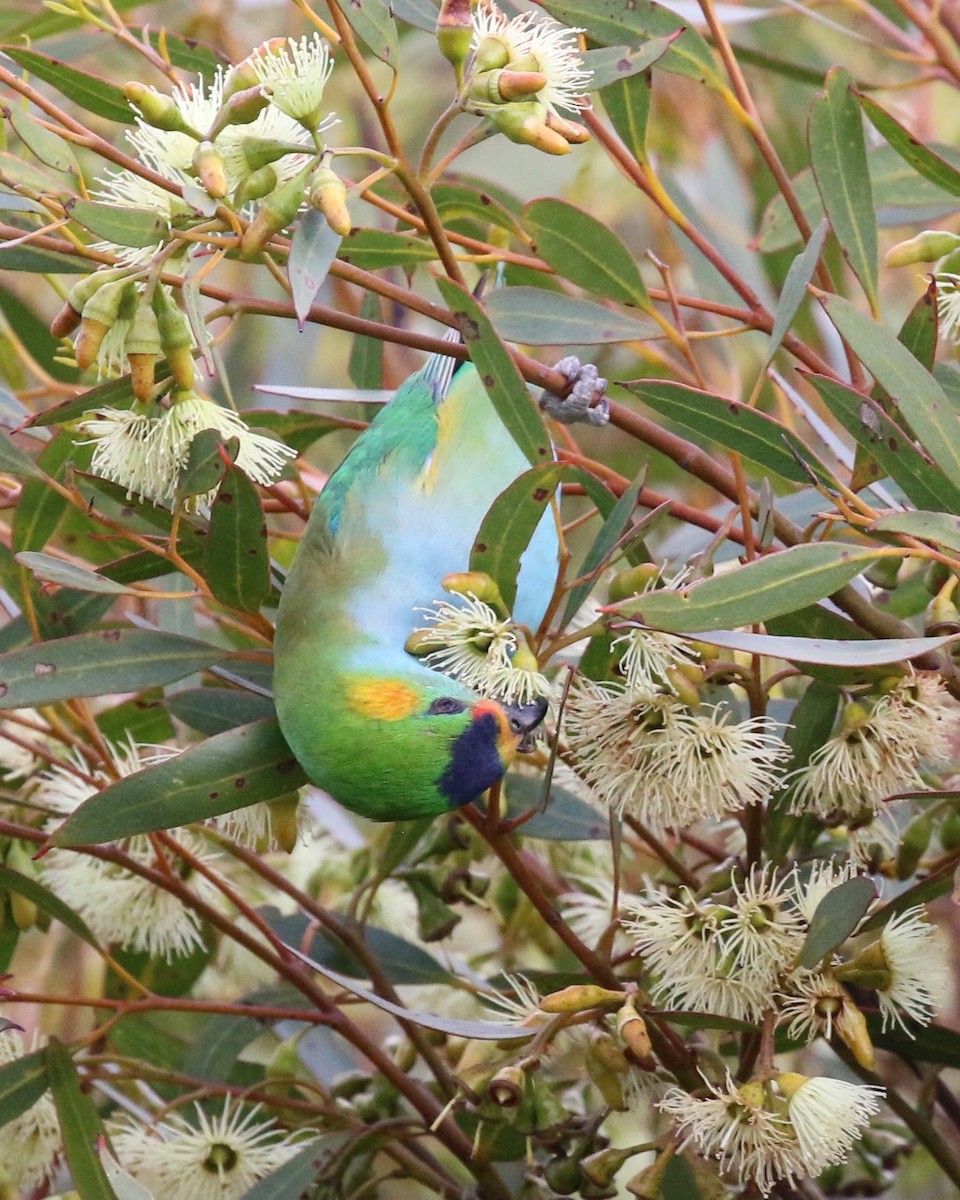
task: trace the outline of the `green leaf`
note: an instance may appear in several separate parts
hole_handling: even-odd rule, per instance
[[[268,697],[232,688],[216,687],[201,687],[176,692],[165,701],[168,711],[191,728],[206,735],[214,735],[236,727],[273,716],[275,711],[273,701]]]
[[[438,287],[454,318],[459,322],[462,335],[484,386],[496,411],[521,450],[533,465],[539,465],[552,459],[551,443],[544,422],[513,360],[480,304],[461,287],[449,279],[439,278]]]
[[[21,1057],[0,1067],[0,1127],[15,1119],[32,1106],[48,1088],[46,1049],[44,1048]]]
[[[594,576],[612,553],[633,514],[648,471],[645,467],[619,498],[606,517],[600,530],[580,565],[578,574],[585,578],[568,592],[560,626],[565,627],[575,614],[593,589],[596,582]]]
[[[341,6],[341,10],[357,34],[377,58],[396,69],[398,65],[399,49],[397,30],[387,0],[350,0]]]
[[[348,367],[348,375],[353,384],[359,389],[380,389],[383,385],[383,342],[379,339],[362,335],[356,335],[351,346]],[[382,318],[380,297],[371,292],[366,292],[361,303],[359,314],[363,319],[376,321]],[[290,441],[289,435],[282,434],[284,440],[299,450],[303,448]]]
[[[345,427],[341,419],[310,412],[296,411],[284,412],[260,409],[244,409],[244,417],[252,431],[259,432],[263,431],[271,433],[277,439],[285,442],[300,453],[319,439],[329,433]]]
[[[960,197],[960,170],[923,143],[871,98],[859,92],[855,92],[867,117],[892,148],[919,174],[946,192]]]
[[[825,956],[829,954],[849,938],[861,921],[877,894],[875,884],[868,877],[861,876],[848,880],[828,892],[819,903],[811,920],[806,939],[798,957],[798,965],[811,969],[817,966]]]
[[[46,128],[26,110],[18,107],[8,107],[5,112],[19,138],[37,159],[54,170],[67,173],[79,173],[79,168],[71,146],[59,136]]]
[[[487,302],[487,309],[500,335],[507,340],[533,345],[555,345],[570,346],[639,341],[654,335],[654,326],[649,322],[641,322],[591,301],[577,298],[535,287],[518,286],[494,290]]]
[[[87,200],[70,200],[64,207],[75,221],[98,237],[118,245],[136,248],[152,247],[165,240],[169,234],[169,225],[165,218],[151,210]]]
[[[82,1090],[76,1067],[70,1054],[56,1037],[51,1037],[46,1048],[46,1059],[51,1091],[57,1111],[66,1157],[70,1170],[72,1184],[82,1200],[117,1200],[106,1175],[98,1152],[98,1140],[106,1135],[92,1098]]]
[[[26,481],[13,519],[12,546],[15,551],[42,550],[54,533],[70,506],[69,500],[52,487],[47,476],[63,481],[65,464],[77,457],[77,448],[72,434],[61,430],[42,450],[37,461],[37,478]]]
[[[538,812],[515,831],[520,837],[564,842],[610,840],[609,814],[600,812],[565,788],[552,783],[544,810]],[[515,817],[540,807],[543,801],[544,780],[539,777],[510,773],[505,782],[509,817]]]
[[[812,234],[804,250],[796,256],[788,271],[776,309],[774,324],[767,349],[766,362],[770,362],[783,341],[807,293],[807,286],[813,278],[826,239],[827,225],[823,220]]]
[[[297,1200],[311,1191],[311,1186],[328,1165],[333,1153],[344,1141],[346,1134],[329,1134],[308,1142],[296,1155],[285,1162],[273,1173],[257,1182],[242,1196],[240,1200]]]
[[[292,238],[287,267],[292,296],[300,330],[303,330],[305,322],[318,291],[336,257],[342,241],[341,235],[334,232],[321,212],[311,207],[307,209],[298,222]]]
[[[33,460],[14,443],[9,433],[5,430],[0,430],[0,471],[20,477],[41,479],[45,478],[43,471],[35,464]]]
[[[15,555],[15,560],[33,573],[38,579],[86,591],[115,594],[136,594],[135,590],[126,587],[90,570],[43,553],[29,552],[20,552]]]
[[[436,249],[431,241],[411,235],[355,227],[342,241],[339,257],[343,261],[370,270],[396,265],[412,268],[418,264],[433,261],[438,257]]]
[[[121,968],[138,981],[151,993],[167,996],[183,996],[191,990],[210,963],[215,946],[215,938],[209,928],[203,927],[203,938],[199,944],[193,944],[188,951],[166,958],[146,950],[136,951],[121,946],[114,949],[113,958]],[[125,980],[112,988],[112,994],[117,998],[126,998],[132,994]]]
[[[35,274],[87,274],[87,265],[83,259],[25,244],[17,246],[6,243],[0,245],[0,269],[11,271],[20,271]]]
[[[325,978],[380,1009],[400,1019],[421,1027],[473,1040],[503,1041],[529,1039],[534,1031],[530,1029],[519,1029],[501,1023],[454,1019],[408,1009],[393,1003],[363,988],[352,979],[318,963],[292,946],[288,946],[289,951],[304,964],[315,970]]]
[[[206,549],[204,574],[216,598],[222,603],[244,612],[257,612],[269,594],[271,587],[267,532],[262,505],[256,488],[243,471],[232,464],[226,471],[212,505]]]
[[[841,696],[839,686],[819,680],[813,680],[806,688],[793,710],[783,738],[792,752],[790,771],[798,770],[806,766],[813,752],[825,742],[832,732]],[[767,852],[774,861],[780,861],[805,825],[820,825],[808,817],[800,816],[791,812],[792,797],[789,789],[782,789],[772,795],[767,805],[767,819],[764,834]]]
[[[200,430],[191,440],[186,462],[181,467],[177,482],[176,493],[179,499],[205,495],[218,487],[227,470],[227,463],[235,458],[239,448],[239,442],[236,437],[224,442],[219,431],[212,428]]]
[[[895,337],[839,295],[823,295],[819,299],[838,331],[878,382],[895,400],[914,433],[929,454],[951,480],[960,480],[960,423],[939,383]]]
[[[602,99],[607,115],[620,138],[639,163],[646,162],[646,128],[649,114],[651,94],[651,78],[649,72],[622,80],[604,87]]]
[[[664,589],[643,594],[620,605],[617,610],[621,615],[634,617],[651,627],[677,633],[717,630],[749,625],[794,610],[830,595],[861,573],[876,557],[876,553],[851,544],[835,543],[809,543],[765,556],[726,574],[716,576],[679,589]]]
[[[80,107],[112,121],[128,124],[134,123],[135,115],[123,94],[122,89],[100,78],[55,59],[20,46],[3,45],[3,52],[36,77],[49,84]]]
[[[532,468],[519,476],[494,500],[483,520],[471,550],[469,570],[487,573],[496,583],[507,608],[511,610],[515,599],[520,561],[556,490],[565,468],[555,462]]]
[[[827,480],[830,474],[814,458],[803,440],[774,418],[741,402],[668,381],[649,379],[624,382],[625,387],[653,409],[701,437],[707,438],[786,480],[807,485],[810,478],[796,458],[798,454],[804,462],[812,462],[814,470]],[[789,446],[795,447],[797,454],[790,453]]]
[[[651,38],[677,35],[676,39],[660,60],[662,69],[691,77],[725,91],[725,82],[715,66],[711,51],[704,38],[691,27],[689,22],[671,10],[650,0],[546,0],[542,6],[553,16],[568,25],[584,28],[589,37],[604,45],[631,44]]]
[[[812,167],[820,195],[832,228],[845,256],[864,289],[872,309],[877,305],[877,233],[860,109],[851,90],[852,79],[843,68],[833,68],[827,75],[826,90],[815,97],[809,114],[808,138]]]
[[[877,640],[835,640],[810,637],[764,634],[722,630],[704,634],[700,640],[723,649],[778,658],[786,661],[856,668],[902,663],[927,652],[939,649],[957,639],[960,635]]]
[[[909,436],[887,416],[876,401],[826,376],[808,375],[808,379],[821,396],[830,412],[865,451],[878,463],[881,470],[898,484],[912,503],[922,510],[938,510],[944,503],[960,515],[960,489],[917,450]]]
[[[914,511],[912,512],[893,513],[880,518],[870,526],[870,532],[884,532],[899,533],[919,538],[950,549],[960,551],[960,517],[949,513],[926,511]]]
[[[0,655],[0,709],[38,706],[66,699],[138,691],[148,687],[168,683],[192,674],[224,658],[227,651],[207,644],[167,633],[125,629],[110,629],[62,638]]]
[[[115,1194],[117,1200],[154,1200],[153,1195],[144,1185],[137,1182],[134,1178],[121,1168],[117,1162],[108,1151],[105,1143],[100,1143],[99,1150],[100,1160],[109,1183]]]
[[[595,91],[606,88],[619,81],[627,79],[649,69],[663,57],[677,37],[682,36],[679,29],[675,34],[650,39],[640,45],[634,46],[621,45],[588,50],[582,56],[585,68],[593,74],[590,90]]]
[[[264,1032],[263,1024],[255,1019],[230,1013],[223,1013],[212,1017],[204,1026],[201,1035],[197,1041],[190,1065],[191,1075],[199,1079],[213,1081],[227,1081],[235,1062],[241,1051]]]
[[[483,181],[472,182],[462,177],[454,180],[447,179],[434,185],[430,191],[439,214],[446,225],[468,221],[472,224],[478,234],[483,234],[492,225],[516,233],[521,231],[521,226],[513,210],[502,202],[497,189]]]
[[[72,846],[114,841],[138,834],[178,827],[291,793],[308,781],[288,748],[274,719],[265,719],[216,735],[176,756],[117,781],[88,799],[58,828],[51,840],[53,845]]]
[[[100,945],[96,937],[83,920],[65,903],[35,880],[0,863],[0,889],[21,895],[36,904],[37,908],[60,922],[69,930],[95,949],[100,950]]]
[[[29,422],[30,426],[46,426],[54,424],[62,424],[78,419],[86,413],[105,407],[130,408],[135,403],[129,376],[125,376],[120,379],[110,381],[83,392],[77,397],[49,407],[34,415]],[[158,363],[158,382],[169,374]]]
[[[611,299],[649,309],[650,301],[638,268],[631,254],[616,235],[604,224],[583,210],[558,199],[542,198],[530,202],[525,208],[524,223],[534,242],[533,250],[560,274],[580,286]]]
[[[153,48],[163,52],[173,65],[189,72],[200,75],[209,83],[213,80],[220,66],[229,67],[229,58],[209,44],[192,38],[182,37],[165,28],[161,30],[153,30],[146,26],[129,26],[130,30],[141,38],[147,37]]]

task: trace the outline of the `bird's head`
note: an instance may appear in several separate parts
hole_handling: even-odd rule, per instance
[[[398,820],[439,814],[477,799],[501,777],[547,713],[546,700],[519,706],[481,698],[438,672],[416,667],[389,674],[361,673],[340,675],[335,687],[322,687],[324,712],[285,713],[284,728],[292,749],[313,780],[346,807],[375,820]],[[336,712],[329,707],[336,696]]]

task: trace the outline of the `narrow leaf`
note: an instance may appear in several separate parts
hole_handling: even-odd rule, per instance
[[[26,110],[18,107],[10,107],[4,111],[19,138],[38,160],[57,171],[71,173],[79,172],[79,168],[71,146],[59,136],[46,128]]]
[[[377,58],[396,69],[398,64],[399,48],[397,31],[389,5],[383,0],[349,0],[351,2],[342,4],[341,10],[357,34]]]
[[[311,207],[307,209],[299,221],[293,235],[287,266],[287,270],[296,314],[301,331],[320,287],[337,255],[342,239],[329,225],[321,212]]]
[[[461,287],[449,279],[440,278],[438,286],[455,319],[459,322],[462,335],[485,388],[496,411],[521,450],[533,465],[540,465],[552,458],[550,440],[545,425],[513,360],[480,304]]]
[[[596,809],[563,787],[553,784],[545,803],[543,795],[544,785],[541,777],[510,773],[506,780],[508,815],[514,817],[542,807],[516,831],[521,837],[563,842],[597,840],[608,841],[610,834],[609,814]]]
[[[582,287],[615,300],[649,309],[650,300],[634,258],[616,235],[604,224],[583,210],[558,199],[543,198],[532,201],[525,209],[524,223],[533,240],[535,252],[562,275]]]
[[[860,109],[851,90],[852,79],[843,68],[834,68],[827,74],[826,89],[815,98],[811,107],[808,128],[808,138],[812,167],[818,190],[832,228],[845,256],[864,289],[872,309],[877,305],[877,239],[875,218]]]
[[[95,572],[44,553],[30,552],[20,552],[15,555],[15,560],[33,573],[38,579],[86,591],[115,594],[135,594],[135,590],[126,587]]]
[[[905,431],[891,420],[876,401],[826,376],[808,375],[808,379],[820,394],[831,413],[864,450],[874,459],[883,473],[895,481],[914,505],[923,510],[937,510],[945,504],[960,515],[960,488],[921,454]]]
[[[343,240],[340,249],[340,258],[345,262],[370,270],[397,265],[411,268],[419,263],[431,262],[437,258],[437,252],[432,242],[412,235],[370,229],[354,228]]]
[[[876,886],[868,877],[860,876],[846,881],[827,893],[820,902],[811,920],[807,936],[798,958],[798,965],[811,969],[846,940],[855,930],[876,896]]]
[[[500,1041],[529,1039],[535,1031],[528,1029],[521,1029],[500,1023],[448,1018],[405,1008],[381,997],[362,987],[353,980],[318,963],[292,946],[287,946],[288,950],[305,965],[316,971],[327,979],[378,1008],[402,1020],[421,1027],[472,1040]]]
[[[104,1136],[104,1128],[91,1097],[82,1091],[76,1067],[70,1054],[56,1037],[51,1037],[46,1048],[46,1058],[51,1090],[56,1107],[67,1161],[73,1186],[82,1200],[117,1200],[103,1167],[98,1151],[99,1140]]]
[[[520,561],[552,498],[564,472],[564,466],[552,463],[532,468],[519,476],[494,500],[483,520],[471,550],[469,569],[486,573],[496,582],[507,608],[512,609],[515,600]]]
[[[717,630],[710,632],[696,632],[693,638],[721,648],[797,662],[855,668],[901,663],[928,652],[937,650],[960,638],[960,634],[936,637],[880,640],[836,640],[778,635],[766,635],[740,631]]]
[[[101,946],[95,936],[82,919],[65,903],[35,880],[12,869],[5,865],[0,865],[0,885],[5,891],[21,895],[34,903],[41,911],[58,920],[68,929],[92,947],[99,950]]]
[[[216,687],[200,687],[176,692],[166,700],[166,708],[174,716],[193,729],[206,735],[214,735],[236,727],[273,716],[275,711],[273,701],[267,697],[232,688]]]
[[[613,83],[604,88],[602,99],[608,116],[621,140],[639,163],[646,162],[646,128],[649,114],[651,95],[651,78],[649,72]]]
[[[72,200],[65,207],[73,219],[98,237],[119,245],[136,248],[152,247],[164,240],[169,234],[169,226],[165,218],[150,210],[86,200]]]
[[[696,434],[716,442],[726,449],[734,451],[761,467],[795,483],[809,484],[809,477],[797,459],[798,454],[827,480],[830,474],[815,459],[806,444],[789,429],[774,418],[741,402],[668,381],[650,379],[625,382],[624,386],[650,407]],[[796,454],[790,452],[789,446],[794,446]]]
[[[635,616],[651,627],[679,633],[745,626],[794,610],[830,595],[861,573],[877,556],[872,552],[851,544],[835,543],[809,543],[765,556],[734,571],[695,583],[685,588],[653,591],[627,601],[617,609],[622,615]]]
[[[14,45],[5,45],[1,48],[5,54],[38,78],[49,84],[79,106],[100,116],[119,123],[132,124],[135,120],[135,115],[120,88],[100,78],[45,55]]]
[[[31,458],[14,443],[9,433],[5,430],[0,430],[0,471],[20,477],[44,479],[44,473],[37,466]]]
[[[960,517],[949,513],[925,511],[915,511],[890,514],[879,519],[870,526],[870,532],[888,532],[904,534],[932,542],[937,545],[960,551]]]
[[[930,455],[951,480],[960,480],[960,423],[939,383],[891,333],[862,313],[850,302],[837,295],[822,295],[821,302],[832,322],[876,380],[896,402],[916,436]]]
[[[0,1067],[0,1126],[5,1125],[26,1111],[41,1097],[48,1087],[46,1048],[42,1048]]]
[[[818,227],[814,230],[806,247],[792,262],[787,274],[776,310],[774,324],[768,345],[766,361],[769,363],[780,346],[794,319],[806,294],[807,288],[815,273],[827,234],[827,223],[822,220]]]
[[[241,469],[232,464],[226,471],[212,506],[205,556],[205,576],[216,598],[222,603],[244,612],[257,612],[269,594],[271,587],[267,532],[262,505],[256,488]]]
[[[585,68],[593,73],[590,91],[602,90],[619,81],[629,78],[647,70],[661,59],[682,31],[662,37],[652,38],[639,45],[631,46],[612,46],[589,50],[582,56]]]
[[[952,195],[960,196],[960,170],[915,137],[898,121],[871,98],[857,91],[860,103],[867,117],[892,148],[920,175]]]
[[[289,1159],[270,1175],[254,1184],[240,1200],[299,1200],[302,1196],[311,1192],[311,1186],[324,1170],[334,1152],[345,1138],[346,1134],[332,1134],[309,1141],[293,1158]]]
[[[537,287],[517,286],[497,290],[491,294],[487,302],[487,310],[501,336],[508,340],[531,345],[551,345],[574,346],[638,341],[650,337],[655,331],[651,322],[642,322],[592,301],[569,296]]]
[[[110,629],[62,638],[0,655],[0,709],[38,706],[66,699],[139,691],[147,687],[169,683],[199,671],[226,657],[224,649],[168,633],[123,629]]]
[[[119,840],[137,834],[178,827],[288,794],[308,782],[285,742],[274,719],[266,719],[214,736],[174,757],[119,780],[85,801],[57,830],[51,840],[53,845],[74,846]]]

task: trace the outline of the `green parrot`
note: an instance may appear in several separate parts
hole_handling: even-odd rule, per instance
[[[456,366],[449,356],[436,356],[405,382],[357,441],[318,497],[284,587],[276,623],[274,692],[279,721],[289,745],[310,778],[345,807],[370,819],[386,821],[438,815],[477,799],[503,775],[522,743],[545,717],[546,701],[514,706],[481,697],[406,652],[409,634],[424,623],[422,611],[441,597],[441,579],[467,568],[474,537],[491,503],[529,464],[495,411],[472,363]],[[557,578],[559,541],[555,515],[547,510],[522,559],[513,618],[532,629],[537,629],[553,594]],[[592,373],[585,386],[596,391],[596,371]]]

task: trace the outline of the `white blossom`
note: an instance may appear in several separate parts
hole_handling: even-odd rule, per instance
[[[310,37],[305,35],[298,40],[287,38],[287,45],[272,49],[259,48],[247,60],[258,78],[262,92],[280,112],[311,129],[318,125],[322,108],[323,93],[333,68],[333,64],[327,45],[316,32]]]
[[[62,1146],[58,1116],[54,1102],[49,1092],[45,1091],[38,1100],[18,1116],[0,1127],[0,1165],[16,1188],[28,1191],[38,1187],[51,1177]],[[0,1067],[25,1056],[21,1035],[15,1029],[5,1029],[0,1034]]]
[[[238,1200],[258,1181],[271,1174],[297,1153],[304,1141],[291,1134],[282,1134],[271,1120],[257,1120],[260,1105],[245,1111],[227,1096],[220,1113],[211,1117],[197,1104],[195,1125],[175,1113],[151,1130],[126,1116],[112,1132],[111,1140],[121,1166],[152,1192],[154,1200]]]
[[[792,1072],[778,1077],[779,1087],[787,1097],[787,1115],[801,1149],[807,1175],[816,1176],[829,1166],[845,1162],[854,1141],[858,1139],[878,1109],[885,1090],[881,1088],[827,1077],[805,1077]]]
[[[938,314],[941,335],[954,341],[960,341],[960,275],[950,272],[938,272],[935,276]]]
[[[699,654],[679,637],[665,632],[643,628],[634,627],[614,640],[612,648],[615,653],[619,652],[619,668],[629,689],[639,693],[667,690],[675,692],[668,673],[675,667],[698,662]]]
[[[486,38],[494,38],[503,44],[509,56],[506,69],[538,71],[546,77],[547,83],[536,95],[537,100],[553,113],[559,109],[575,111],[590,107],[585,95],[591,85],[593,73],[585,68],[580,52],[577,36],[583,30],[564,26],[541,13],[529,11],[509,20],[495,5],[477,5],[472,18],[474,32],[473,49],[477,49]]]
[[[936,1010],[944,1003],[949,990],[950,976],[946,948],[937,928],[926,920],[922,906],[915,906],[893,916],[883,927],[878,944],[883,964],[889,973],[889,984],[877,990],[877,998],[881,1009],[883,1029],[898,1025],[910,1033],[905,1017],[923,1025],[929,1024]]]

